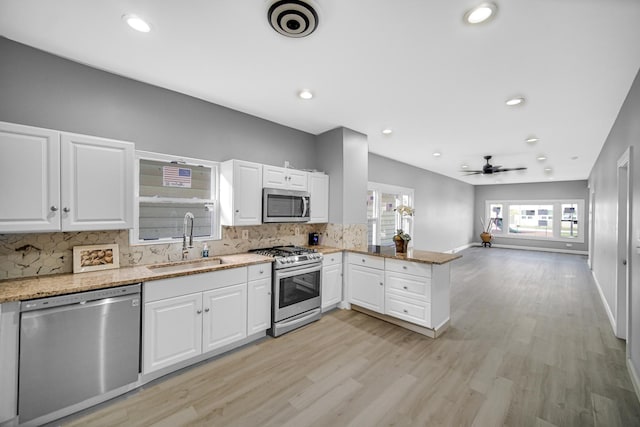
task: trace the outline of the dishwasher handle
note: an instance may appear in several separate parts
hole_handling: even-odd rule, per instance
[[[22,319],[42,317],[74,310],[84,310],[106,305],[119,303],[127,300],[131,300],[131,307],[140,307],[140,295],[132,294],[129,295],[107,298],[85,302],[81,302],[46,308],[42,308],[38,310],[32,310],[27,312],[23,312]]]
[[[20,304],[20,312],[26,312],[64,306],[80,304],[85,304],[89,302],[141,293],[141,284],[138,284],[102,289],[94,291],[83,292],[38,299],[21,301]]]

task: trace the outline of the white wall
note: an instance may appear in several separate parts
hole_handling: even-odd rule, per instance
[[[593,273],[601,287],[609,308],[615,315],[615,304],[614,299],[616,282],[617,252],[617,161],[628,148],[632,146],[633,154],[631,159],[632,169],[632,214],[631,241],[632,251],[629,261],[631,272],[630,284],[631,304],[627,344],[630,355],[630,364],[636,373],[640,373],[640,257],[636,248],[640,247],[640,72],[636,77],[602,150],[592,170],[589,180],[590,187],[595,193],[595,218],[593,226],[594,255],[592,261]],[[640,385],[636,376],[636,386]]]
[[[370,153],[369,158],[369,181],[406,187],[414,189],[415,204],[414,231],[412,236],[414,248],[418,249],[436,251],[447,251],[467,245],[473,241],[474,189],[472,185],[435,173]]]

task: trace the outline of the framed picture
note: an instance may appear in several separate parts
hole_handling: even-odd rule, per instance
[[[73,272],[77,273],[119,268],[119,249],[118,244],[100,244],[102,245],[82,246],[77,246],[73,247]]]

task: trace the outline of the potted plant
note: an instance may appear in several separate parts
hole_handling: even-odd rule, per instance
[[[492,234],[490,233],[492,226],[493,218],[489,218],[486,227],[484,221],[481,217],[480,221],[484,230],[480,233],[480,235],[482,242],[483,247],[487,246],[491,247]]]
[[[408,244],[412,237],[401,228],[397,229],[397,234],[392,237],[396,247],[396,252],[401,253],[406,253]],[[415,209],[405,205],[401,205],[394,209],[400,216],[400,226],[402,227],[404,222],[404,218],[409,216],[413,216]]]

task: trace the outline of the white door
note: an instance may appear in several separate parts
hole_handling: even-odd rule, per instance
[[[262,165],[250,162],[234,161],[233,182],[234,226],[251,225],[258,225],[262,223]]]
[[[54,231],[60,229],[60,148],[59,133],[51,130],[0,122],[0,193],[0,233],[35,231]]]
[[[247,283],[235,285],[209,291],[203,293],[203,307],[204,311],[203,332],[203,352],[208,352],[240,340],[247,336]]]
[[[148,373],[160,369],[201,354],[202,346],[202,293],[197,293],[146,303],[144,307],[143,367],[143,372]]]
[[[367,267],[363,267],[359,265],[349,265],[349,274],[348,279],[350,298],[349,302],[357,305],[380,313],[384,313],[384,271]]]
[[[342,264],[340,263],[323,267],[322,288],[322,309],[339,303],[342,299]]]
[[[90,230],[127,229],[133,227],[134,180],[134,145],[130,143],[89,136],[62,133],[62,198],[62,229],[67,230]]]
[[[617,162],[618,182],[617,227],[617,276],[615,308],[616,326],[616,331],[615,335],[619,338],[623,339],[627,339],[627,313],[629,277],[630,245],[630,201],[631,197],[630,188],[630,167],[629,167],[631,148],[629,148]]]
[[[327,223],[329,215],[328,209],[329,207],[329,176],[324,174],[312,173],[309,177],[310,207],[310,223]]]
[[[255,280],[248,282],[247,326],[249,335],[267,330],[271,325],[271,277]]]

